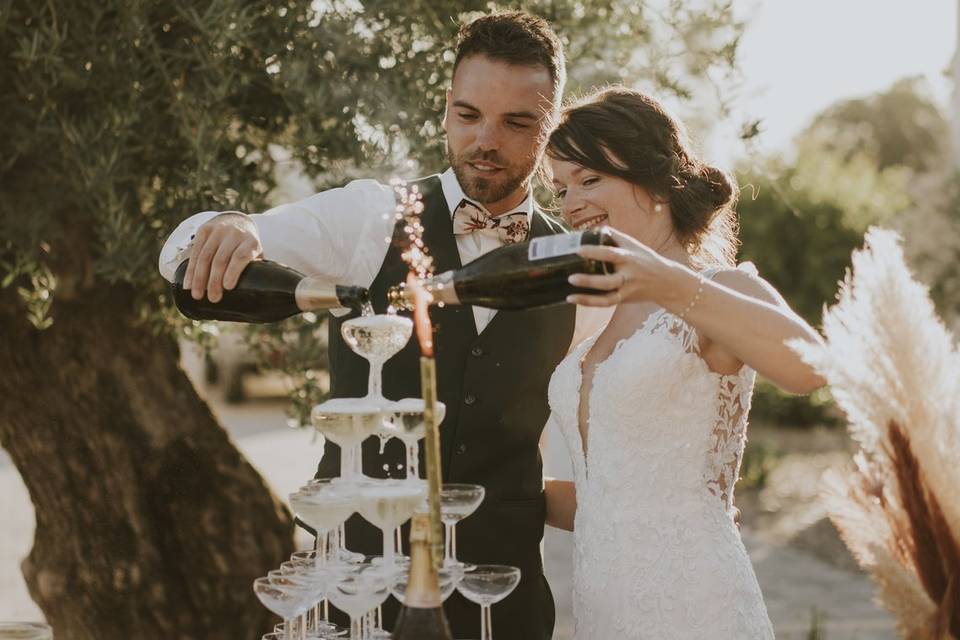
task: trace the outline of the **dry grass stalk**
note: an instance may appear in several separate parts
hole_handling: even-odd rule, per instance
[[[947,637],[947,631],[955,637],[960,637],[960,609],[957,605],[957,585],[960,578],[960,547],[953,540],[937,498],[924,483],[920,463],[914,455],[906,432],[894,422],[889,429],[889,455],[895,471],[902,498],[906,519],[898,519],[895,526],[895,537],[903,542],[911,555],[910,559],[916,570],[918,578],[931,600],[940,605],[936,623],[937,637]]]
[[[900,634],[907,639],[960,639],[960,491],[960,356],[952,337],[936,315],[926,289],[913,279],[903,257],[896,233],[872,228],[867,234],[865,248],[853,254],[853,269],[842,284],[838,303],[824,314],[824,346],[797,342],[791,345],[829,381],[834,396],[847,414],[851,436],[858,445],[853,471],[847,478],[831,477],[824,494],[831,518],[859,564],[875,578],[879,602],[894,614]]]

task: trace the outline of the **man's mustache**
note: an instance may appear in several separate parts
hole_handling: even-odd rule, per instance
[[[461,155],[461,162],[471,162],[482,161],[497,165],[498,167],[505,168],[509,166],[509,163],[505,160],[495,151],[482,151]]]

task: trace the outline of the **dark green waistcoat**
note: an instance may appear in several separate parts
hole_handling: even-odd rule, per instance
[[[575,307],[565,305],[535,310],[498,312],[478,336],[471,306],[432,307],[439,398],[447,407],[441,427],[441,452],[444,482],[481,484],[486,488],[486,498],[478,510],[457,526],[457,550],[460,561],[513,565],[522,568],[522,584],[506,599],[492,608],[497,639],[548,640],[553,632],[554,604],[543,574],[540,549],[545,517],[539,440],[548,415],[547,387],[553,370],[566,354],[574,331]],[[424,241],[433,257],[436,273],[461,267],[451,219],[438,175],[417,182],[424,197]],[[332,397],[359,397],[367,394],[368,364],[350,350],[341,337],[340,326],[348,317],[331,318],[329,340]],[[402,351],[387,362],[383,370],[383,393],[388,398],[420,397],[419,350],[414,337]],[[403,477],[403,445],[392,439],[381,456],[379,439],[370,437],[364,446],[364,473],[372,477]],[[370,290],[374,308],[379,313],[385,312],[387,288],[404,280],[408,271],[397,246],[391,246]],[[456,593],[444,604],[455,638],[479,637],[479,608]],[[347,548],[376,555],[382,550],[380,531],[355,515],[347,524]],[[339,475],[340,448],[328,442],[318,470],[318,478]],[[560,225],[537,210],[532,219],[530,238],[564,231]],[[384,607],[385,628],[391,628],[396,606]]]

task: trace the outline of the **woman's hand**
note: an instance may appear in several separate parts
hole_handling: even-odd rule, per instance
[[[614,229],[610,230],[618,246],[585,245],[579,248],[578,253],[582,257],[612,264],[616,270],[613,274],[600,275],[574,274],[567,280],[575,286],[609,292],[601,294],[574,294],[567,297],[567,302],[583,306],[604,307],[613,306],[623,302],[636,302],[653,301],[659,303],[670,289],[671,276],[679,264],[662,256],[633,238]]]

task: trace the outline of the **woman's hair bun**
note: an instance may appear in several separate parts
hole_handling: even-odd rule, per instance
[[[733,204],[737,196],[735,184],[729,175],[723,170],[713,166],[707,165],[703,165],[700,174],[700,178],[708,184],[713,196],[713,203],[716,209],[727,207]]]

